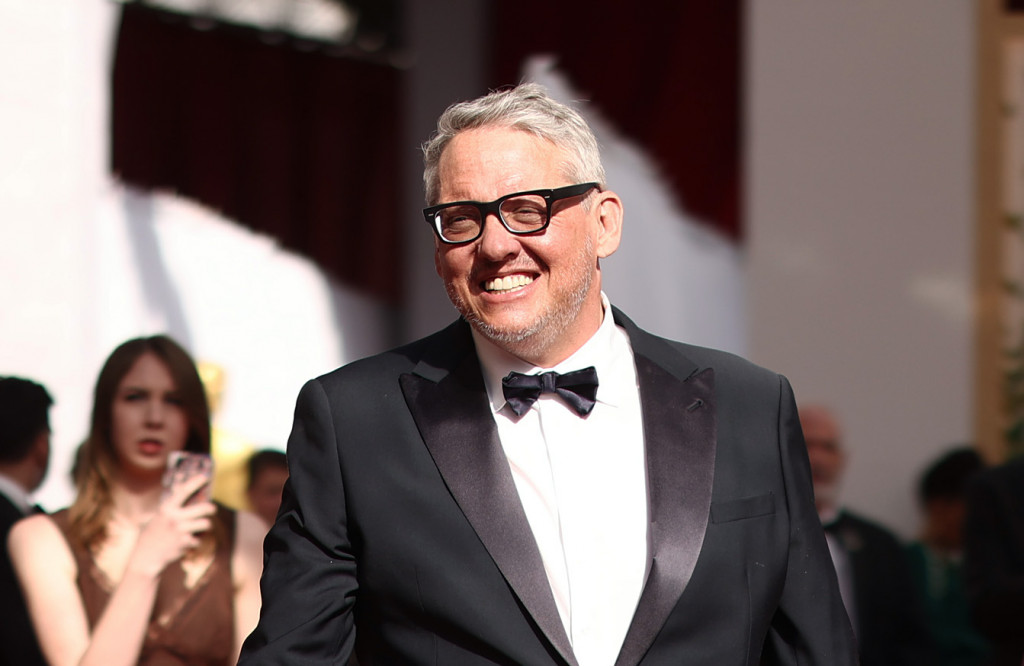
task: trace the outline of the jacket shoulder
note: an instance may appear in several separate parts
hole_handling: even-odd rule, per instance
[[[711,367],[717,376],[759,379],[777,384],[779,379],[779,374],[762,367],[736,354],[708,347],[690,344],[663,337],[642,329],[620,310],[613,308],[616,324],[624,328],[628,335],[635,354],[645,356],[684,377]]]
[[[309,383],[319,383],[329,394],[350,387],[359,387],[394,382],[403,374],[411,372],[425,364],[443,368],[454,367],[462,357],[474,350],[468,325],[460,319],[444,329],[422,338],[377,354],[352,361],[332,371],[312,379]]]
[[[711,367],[729,374],[756,377],[773,381],[777,381],[779,373],[759,365],[740,355],[722,350],[678,342],[674,342],[678,352],[691,359],[701,367]]]
[[[712,348],[685,343],[654,335],[637,329],[636,333],[631,333],[631,340],[635,352],[646,356],[667,367],[676,367],[678,373],[688,376],[709,368],[714,371],[717,386],[738,382],[748,385],[777,389],[782,376],[778,373],[755,363],[734,353]],[[686,372],[678,372],[679,368],[686,368]]]

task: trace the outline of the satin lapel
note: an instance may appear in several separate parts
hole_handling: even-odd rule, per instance
[[[703,543],[709,517],[714,471],[716,443],[714,372],[709,368],[690,375],[680,374],[695,368],[688,362],[680,363],[680,355],[659,341],[631,326],[627,319],[626,327],[633,343],[641,397],[647,458],[651,561],[649,575],[616,663],[620,666],[637,664],[648,650],[678,601],[690,579]],[[637,339],[641,336],[649,338],[642,342]]]
[[[401,376],[401,384],[408,406],[429,451],[450,492],[511,588],[542,632],[567,662],[575,666],[576,662],[550,590],[540,553],[523,509],[489,409],[478,360],[474,353],[467,353],[450,373],[435,366],[420,364],[413,373]]]

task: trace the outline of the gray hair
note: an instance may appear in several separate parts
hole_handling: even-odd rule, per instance
[[[453,104],[440,116],[435,134],[423,144],[425,200],[429,206],[437,203],[440,188],[438,166],[443,152],[451,140],[462,131],[489,126],[505,127],[531,133],[551,142],[565,151],[569,158],[563,168],[567,178],[574,183],[596,182],[605,187],[605,175],[596,138],[587,123],[576,110],[551,98],[543,86],[535,83],[524,83],[510,89],[495,91],[473,100]]]

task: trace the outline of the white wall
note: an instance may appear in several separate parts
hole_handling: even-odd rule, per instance
[[[95,200],[103,186],[103,166],[106,160],[106,81],[115,4],[101,0],[48,0],[44,2],[0,0],[0,251],[0,374],[25,375],[46,385],[58,402],[51,414],[55,450],[51,486],[67,490],[66,455],[84,434],[94,370],[91,354],[95,346],[93,319],[87,304],[92,285],[93,249],[91,223]]]
[[[752,359],[790,376],[799,400],[829,403],[844,421],[850,458],[844,493],[847,503],[910,536],[918,521],[911,489],[922,466],[950,443],[966,441],[972,431],[972,136],[974,3],[957,0],[861,0],[857,2],[778,2],[748,2],[747,106],[750,337]]]
[[[295,397],[303,382],[342,363],[385,348],[392,338],[389,309],[331,282],[307,260],[281,250],[272,239],[251,233],[205,208],[166,194],[144,195],[113,183],[107,169],[109,85],[111,58],[120,5],[107,0],[0,1],[0,374],[25,376],[45,384],[57,401],[50,418],[53,432],[50,474],[36,499],[48,509],[60,508],[73,498],[68,471],[74,451],[87,433],[92,389],[101,364],[117,344],[132,337],[166,332],[183,344],[197,360],[214,363],[226,373],[223,399],[214,421],[221,442],[230,442],[235,464],[254,447],[283,447],[290,428]]]

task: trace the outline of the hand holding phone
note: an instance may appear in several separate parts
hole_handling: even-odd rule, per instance
[[[164,499],[168,496],[173,488],[197,476],[205,478],[207,482],[186,501],[185,505],[201,501],[207,501],[211,499],[211,485],[213,470],[213,463],[210,454],[181,451],[177,451],[169,453],[166,467],[162,481],[164,489]]]
[[[151,519],[142,525],[132,556],[134,570],[158,577],[167,564],[183,557],[194,557],[206,543],[211,549],[215,544],[204,536],[211,528],[216,508],[210,500],[213,465],[210,455],[190,452],[172,452],[168,457],[162,480],[162,499],[158,509]]]

